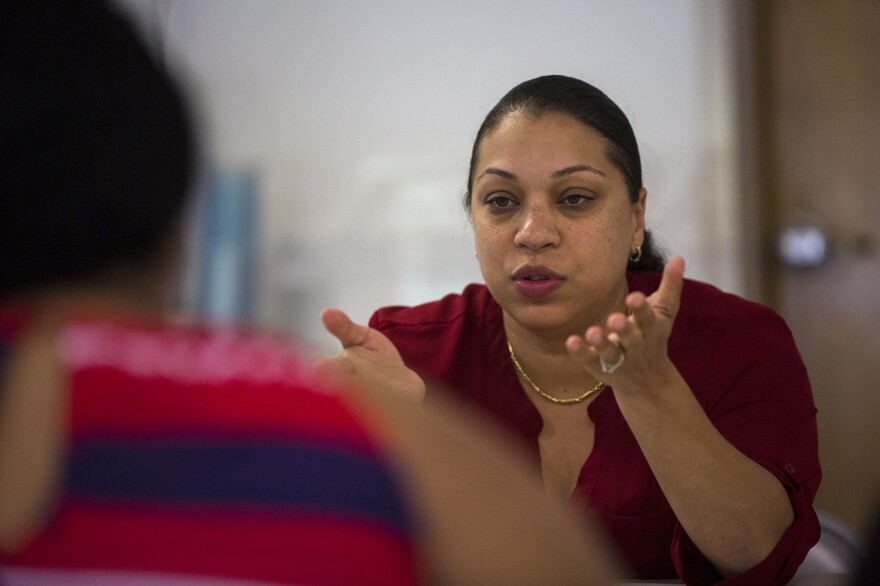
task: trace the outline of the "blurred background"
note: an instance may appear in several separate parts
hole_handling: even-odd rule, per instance
[[[878,242],[880,142],[880,2],[869,0],[663,0],[543,0],[415,2],[400,0],[119,0],[138,20],[156,53],[182,76],[197,106],[205,158],[192,221],[192,256],[178,299],[182,310],[215,319],[241,319],[293,333],[323,354],[336,353],[336,344],[320,327],[319,310],[336,305],[363,322],[378,306],[426,302],[480,280],[468,221],[461,205],[472,141],[483,116],[510,87],[535,76],[562,72],[601,87],[630,117],[641,145],[648,198],[648,224],[665,251],[688,259],[688,275],[771,306],[787,319],[810,372],[819,411],[821,454],[825,478],[816,504],[864,532],[880,496],[880,335]]]

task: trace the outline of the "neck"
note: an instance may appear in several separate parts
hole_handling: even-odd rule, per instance
[[[28,327],[17,339],[0,370],[0,553],[13,553],[39,531],[51,511],[55,495],[61,482],[64,443],[64,423],[66,419],[66,396],[61,392],[63,377],[56,355],[55,326],[41,319],[37,328]]]
[[[46,325],[73,313],[103,313],[141,316],[149,318],[156,318],[167,312],[167,280],[154,276],[117,273],[83,283],[59,285],[34,292],[16,299],[9,300],[11,304],[27,307],[34,322],[42,322]]]
[[[510,314],[502,309],[503,322],[506,338],[510,341],[518,355],[522,352],[526,353],[533,352],[548,356],[568,356],[568,352],[565,347],[566,340],[573,335],[583,336],[590,326],[602,324],[610,314],[615,312],[628,313],[624,301],[626,290],[617,301],[608,304],[606,309],[592,314],[592,317],[573,319],[571,325],[551,330],[537,330],[521,324]]]
[[[543,389],[551,392],[563,389],[570,393],[594,385],[598,382],[581,366],[571,358],[565,345],[567,338],[572,335],[584,335],[588,326],[603,323],[607,316],[616,311],[626,312],[624,301],[626,290],[620,295],[615,296],[616,301],[607,304],[608,308],[600,312],[596,318],[577,320],[579,325],[568,327],[563,331],[539,331],[526,327],[519,323],[507,312],[503,313],[504,326],[507,339],[514,351],[522,369]]]
[[[558,399],[567,399],[582,395],[584,391],[594,387],[597,381],[570,357],[565,346],[565,338],[561,337],[550,338],[537,335],[522,327],[506,327],[508,341],[515,354],[519,367],[514,369],[530,399],[539,406],[546,398],[536,398],[534,384],[544,392]],[[505,321],[512,320],[505,314]]]

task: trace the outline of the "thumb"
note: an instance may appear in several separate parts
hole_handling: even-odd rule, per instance
[[[340,310],[333,308],[329,308],[321,311],[321,319],[325,329],[339,340],[344,348],[362,344],[365,340],[369,330],[367,326],[354,323],[345,313]]]

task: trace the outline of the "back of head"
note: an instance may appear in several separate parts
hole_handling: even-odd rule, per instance
[[[60,284],[87,280],[119,265],[136,264],[150,258],[175,225],[183,204],[191,175],[193,148],[188,116],[178,89],[149,53],[130,25],[105,2],[82,0],[6,0],[0,8],[0,175],[4,184],[0,204],[0,299]]]

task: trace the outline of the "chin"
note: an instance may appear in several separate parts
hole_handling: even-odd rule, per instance
[[[533,307],[524,308],[521,307],[509,314],[517,323],[535,333],[551,333],[563,330],[569,333],[573,333],[571,325],[574,321],[570,315],[564,315],[556,309],[548,307]]]

